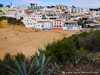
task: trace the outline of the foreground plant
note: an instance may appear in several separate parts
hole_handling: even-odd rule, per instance
[[[50,75],[54,73],[52,72],[54,72],[56,68],[55,67],[53,68],[49,68],[48,65],[50,62],[50,58],[47,59],[45,55],[43,50],[39,49],[39,53],[37,53],[33,56],[32,56],[30,60],[28,60],[25,58],[21,61],[20,59],[20,64],[18,60],[14,59],[13,62],[14,66],[13,67],[8,65],[7,64],[7,68],[8,68],[10,73],[16,75],[38,75],[36,74],[43,75]]]
[[[90,57],[86,55],[82,55],[78,57],[75,57],[75,61],[74,59],[72,63],[75,65],[85,64],[89,64],[94,65],[97,60]]]

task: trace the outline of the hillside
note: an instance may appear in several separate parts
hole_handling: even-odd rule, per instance
[[[29,28],[30,29],[23,27],[25,26],[19,26],[21,25],[16,26],[8,25],[6,20],[3,21],[1,21],[0,27],[2,27],[0,30],[0,58],[1,58],[7,53],[16,54],[17,52],[21,52],[27,56],[29,56],[35,53],[39,47],[42,47],[43,48],[46,43],[54,41],[59,39],[63,39],[61,38],[72,36],[70,35],[75,34],[80,31],[60,31],[46,30],[42,31],[44,30],[37,31],[33,30]]]

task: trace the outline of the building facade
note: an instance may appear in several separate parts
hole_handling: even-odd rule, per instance
[[[54,20],[53,23],[52,29],[55,30],[63,30],[63,21],[60,19],[56,19],[58,20]]]

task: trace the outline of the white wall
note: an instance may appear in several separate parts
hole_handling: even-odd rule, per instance
[[[25,26],[29,28],[33,27],[34,28],[37,23],[37,20],[34,20],[30,18],[25,18],[21,21],[25,24]]]

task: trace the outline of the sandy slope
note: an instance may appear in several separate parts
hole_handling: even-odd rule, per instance
[[[53,31],[50,30],[46,31],[48,30],[44,31],[42,30],[37,32],[31,29],[29,29],[21,27],[16,26],[14,27],[7,28],[1,29],[0,30],[0,58],[4,58],[2,57],[7,53],[16,54],[17,52],[21,52],[27,56],[29,56],[35,53],[39,47],[43,48],[46,43],[54,41],[55,38],[55,40],[62,39],[63,37],[67,37],[72,35],[73,34],[77,33],[79,31],[55,31],[51,30]]]

